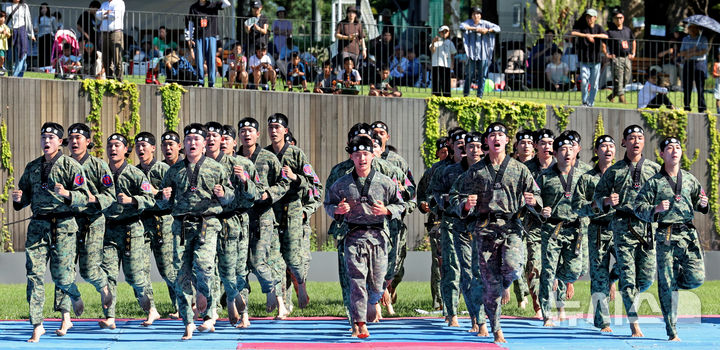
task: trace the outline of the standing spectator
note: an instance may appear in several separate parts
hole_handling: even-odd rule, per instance
[[[551,59],[552,54],[557,47],[557,45],[553,43],[554,31],[547,31],[544,36],[543,40],[538,42],[530,51],[528,57],[529,65],[528,69],[530,77],[530,87],[537,88],[543,87],[544,75],[545,75],[544,70],[547,64]]]
[[[597,17],[597,11],[593,9],[587,9],[584,16],[577,21],[574,25],[571,34],[578,38],[575,48],[581,68],[581,93],[583,106],[593,106],[598,89],[601,64],[601,39],[608,39],[608,35],[601,26],[596,23]]]
[[[101,79],[105,79],[105,72],[102,63],[102,53],[96,50],[95,46],[92,42],[88,41],[84,44],[84,51],[82,57],[82,71],[84,75],[88,78]]]
[[[684,59],[682,82],[684,97],[684,109],[691,112],[691,99],[694,84],[698,94],[698,113],[704,113],[706,109],[706,104],[704,94],[704,83],[707,76],[707,54],[709,50],[707,38],[700,33],[700,28],[694,24],[690,24],[688,28],[689,35],[683,38],[681,46],[678,55]]]
[[[293,53],[291,57],[291,62],[287,64],[287,90],[292,91],[294,85],[301,85],[304,92],[310,92],[307,88],[306,67],[301,61],[298,53]]]
[[[268,20],[266,16],[261,13],[262,9],[262,4],[259,0],[252,3],[252,17],[248,18],[244,23],[245,31],[248,35],[248,40],[247,51],[250,51],[250,48],[255,48],[259,44],[267,46],[268,40],[267,41],[268,33]]]
[[[332,74],[332,68],[330,62],[326,61],[323,65],[323,70],[322,74],[318,75],[315,81],[314,93],[335,93],[335,85],[336,81],[334,76]]]
[[[681,91],[681,79],[679,79],[678,70],[679,62],[677,52],[678,54],[684,33],[684,28],[682,25],[678,25],[667,37],[664,41],[659,42],[657,57],[661,60],[662,66],[662,72],[669,75],[670,91]]]
[[[38,67],[46,67],[51,65],[51,53],[53,42],[55,32],[57,28],[56,18],[51,15],[51,11],[47,3],[42,3],[39,9],[39,15],[34,23],[34,27],[38,41]]]
[[[612,61],[613,91],[607,98],[610,102],[614,102],[614,98],[618,97],[621,103],[626,103],[624,92],[624,87],[632,81],[632,65],[631,60],[634,59],[636,51],[636,42],[633,34],[631,30],[623,25],[624,17],[621,11],[615,10],[613,16],[613,22],[607,32],[609,39],[607,42],[602,44],[603,53]]]
[[[5,60],[7,55],[8,47],[8,43],[7,39],[11,36],[11,32],[10,28],[6,24],[7,14],[4,10],[0,10],[0,76],[4,76],[8,70],[5,67]]]
[[[32,41],[36,40],[34,33],[32,21],[28,5],[24,3],[24,0],[12,0],[12,4],[6,8],[8,25],[12,30],[12,46],[11,59],[14,66],[13,76],[18,77],[22,77],[27,67],[26,62],[29,49],[30,49],[28,39],[29,37]]]
[[[58,11],[52,13],[52,17],[54,18],[56,25],[56,31],[64,29],[64,25],[62,21],[62,14]]]
[[[171,40],[168,43],[167,35],[167,31],[165,26],[160,26],[158,30],[158,35],[153,38],[152,45],[153,50],[152,51],[151,58],[162,57],[165,51],[169,48],[174,49],[178,49],[178,44]]]
[[[482,19],[482,9],[478,7],[473,7],[471,18],[460,24],[460,28],[464,31],[463,40],[468,60],[466,68],[465,80],[463,88],[463,96],[468,96],[472,82],[478,80],[477,95],[478,98],[482,98],[484,90],[485,78],[487,74],[489,66],[493,58],[495,42],[495,33],[499,33],[501,29],[498,25]]]
[[[675,109],[667,96],[668,89],[657,85],[658,74],[656,69],[652,69],[648,75],[648,79],[638,94],[638,108],[660,108],[661,104],[667,106],[667,108]]]
[[[385,31],[389,28],[384,28],[382,35],[372,41],[370,45],[370,55],[374,55],[376,67],[384,67],[390,65],[390,59],[393,53],[393,48],[395,45],[393,36],[390,31]]]
[[[267,54],[267,47],[262,44],[258,44],[256,48],[256,54],[249,59],[250,74],[252,74],[254,87],[256,89],[260,85],[263,78],[267,81],[271,81],[271,88],[274,92],[275,89],[276,73],[273,67],[272,60]]]
[[[190,45],[195,47],[195,54],[198,77],[198,83],[203,87],[205,83],[205,66],[207,65],[208,82],[210,87],[214,87],[216,72],[215,60],[217,44],[217,38],[219,34],[217,23],[218,12],[222,9],[230,6],[229,0],[216,1],[198,0],[190,7],[188,18],[186,19],[188,31],[191,35]]]
[[[545,69],[545,89],[549,91],[568,91],[570,86],[569,71],[569,67],[566,62],[562,62],[562,50],[558,48],[555,48],[552,54],[552,61],[548,63]]]
[[[451,97],[451,75],[454,64],[453,56],[457,53],[455,46],[449,38],[450,30],[448,26],[443,25],[439,29],[439,35],[435,37],[429,48],[432,54],[431,60],[432,60],[431,76],[432,88],[432,94],[435,96]]]
[[[88,9],[84,11],[77,21],[76,26],[77,30],[80,35],[80,42],[88,42],[92,43],[95,49],[99,48],[99,42],[97,34],[97,24],[95,16],[101,5],[100,1],[94,0],[90,2]]]
[[[96,13],[96,19],[100,21],[101,43],[101,51],[103,54],[103,64],[106,70],[106,75],[111,79],[113,78],[119,81],[123,80],[123,72],[122,57],[124,46],[123,37],[125,6],[124,0],[108,0],[103,2],[100,8]]]
[[[344,64],[346,56],[352,58],[354,67],[356,67],[361,53],[364,60],[367,56],[367,51],[364,40],[365,36],[362,25],[357,17],[357,10],[355,6],[349,6],[346,11],[346,18],[338,23],[335,35],[338,45],[337,49],[338,53],[336,57],[336,65]]]
[[[278,6],[276,11],[277,19],[273,23],[272,27],[273,35],[273,42],[277,53],[280,53],[284,47],[286,47],[288,40],[292,35],[293,27],[291,21],[285,19],[286,13],[286,9],[282,6]]]
[[[247,71],[247,58],[243,54],[242,44],[239,41],[234,44],[233,52],[228,55],[227,62],[229,68],[228,79],[230,88],[234,88],[237,80],[239,82],[241,90],[247,87],[249,77]]]

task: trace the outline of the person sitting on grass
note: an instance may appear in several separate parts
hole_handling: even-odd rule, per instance
[[[56,69],[56,77],[62,79],[74,79],[76,74],[80,72],[82,66],[80,62],[80,57],[72,55],[72,46],[68,43],[63,43],[63,54],[59,57],[54,60],[53,65]]]
[[[291,62],[287,66],[287,90],[292,91],[294,85],[302,85],[304,92],[310,92],[307,88],[306,70],[305,66],[301,61],[298,52],[293,52],[291,56]]]
[[[657,85],[658,71],[653,69],[648,75],[648,79],[638,94],[638,108],[659,108],[663,105],[670,109],[675,109],[668,97],[668,89]]]
[[[361,76],[359,72],[352,67],[354,67],[354,63],[351,57],[346,57],[344,60],[344,68],[338,74],[337,79],[339,83],[338,89],[334,92],[337,94],[350,94],[355,95],[359,94],[359,87],[358,87],[361,83]]]
[[[102,53],[96,50],[93,43],[88,41],[84,45],[84,51],[82,57],[82,73],[85,77],[89,78],[100,79],[105,79],[105,71],[102,64]]]
[[[229,87],[232,88],[236,87],[236,82],[239,81],[239,85],[241,89],[245,89],[247,86],[249,78],[247,71],[247,58],[243,55],[241,42],[236,42],[232,52],[228,55],[227,62],[229,69],[228,77],[229,83]]]
[[[550,63],[548,63],[545,69],[546,80],[545,89],[548,91],[568,91],[570,87],[569,68],[565,62],[562,62],[563,53],[561,49],[555,48],[552,53],[552,58]]]
[[[390,77],[390,70],[387,66],[382,68],[381,75],[381,81],[377,86],[373,84],[370,85],[370,89],[369,96],[397,97],[401,97],[402,94],[397,88],[390,85],[391,78]]]
[[[332,69],[330,61],[326,61],[323,65],[323,73],[317,76],[315,82],[314,93],[334,93],[336,89],[335,87],[336,83],[335,78],[332,74]]]
[[[273,66],[271,58],[267,54],[267,48],[265,44],[258,44],[256,47],[256,54],[251,57],[249,61],[250,71],[253,77],[253,83],[255,87],[259,86],[263,78],[271,83],[271,88],[274,92],[277,74]]]

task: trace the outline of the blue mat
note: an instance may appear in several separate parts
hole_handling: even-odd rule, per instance
[[[369,324],[371,338],[364,341],[349,337],[347,321],[341,320],[287,320],[283,321],[253,320],[251,328],[242,330],[233,328],[225,321],[219,321],[215,333],[196,333],[191,341],[179,341],[183,331],[182,322],[174,320],[161,320],[147,328],[140,326],[141,320],[118,321],[116,330],[100,330],[95,321],[74,321],[74,328],[64,337],[56,337],[53,331],[59,327],[59,321],[45,322],[46,333],[36,345],[24,342],[30,337],[32,328],[27,321],[0,321],[0,349],[118,349],[171,348],[175,350],[188,349],[236,349],[240,343],[333,343],[338,344],[363,342],[448,343],[448,349],[452,345],[491,345],[492,338],[481,338],[466,332],[470,325],[468,319],[461,319],[461,328],[448,328],[441,319],[386,319],[378,324]],[[503,319],[502,325],[508,344],[503,346],[513,349],[587,349],[687,348],[700,349],[720,349],[720,317],[706,317],[699,319],[681,319],[678,327],[682,343],[667,342],[662,318],[641,318],[641,326],[646,338],[631,338],[626,319],[615,319],[612,326],[616,333],[602,334],[584,319],[576,319],[559,323],[557,328],[542,328],[541,321],[534,319]]]

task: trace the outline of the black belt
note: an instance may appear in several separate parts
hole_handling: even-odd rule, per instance
[[[563,228],[579,228],[580,226],[580,220],[577,219],[573,221],[569,221],[560,219],[552,218],[546,218],[546,223],[554,225],[557,225],[561,223],[563,224]]]
[[[216,218],[218,216],[215,214],[208,214],[206,215],[184,215],[174,216],[175,220],[179,220],[182,225],[182,232],[181,236],[180,245],[183,246],[185,241],[185,223],[202,223],[201,233],[198,239],[200,244],[205,244],[205,236],[207,225],[206,219]]]
[[[230,212],[225,212],[215,215],[216,218],[222,220],[224,220],[232,218],[238,215],[237,212],[233,211],[228,211]]]
[[[609,225],[610,221],[594,219],[591,219],[589,223],[597,226],[606,227]]]
[[[76,213],[66,212],[65,213],[49,214],[37,214],[33,215],[33,219],[36,220],[48,221],[51,225],[51,248],[54,249],[57,243],[57,220],[76,216]]]
[[[634,213],[630,213],[622,211],[616,211],[615,215],[620,218],[631,219],[635,219],[636,217]]]
[[[173,212],[170,208],[166,210],[154,211],[143,211],[141,215],[142,220],[143,219],[157,219],[162,216],[169,215]]]
[[[692,221],[689,221],[684,223],[658,223],[658,231],[665,231],[665,237],[664,244],[669,246],[671,239],[671,234],[676,231],[696,229]]]
[[[347,223],[349,230],[348,228],[348,233],[351,233],[357,230],[383,230],[385,226],[381,223],[373,224],[363,224]]]
[[[120,219],[108,219],[108,224],[115,225],[127,225],[138,221],[141,219],[139,215],[135,215],[126,218]]]

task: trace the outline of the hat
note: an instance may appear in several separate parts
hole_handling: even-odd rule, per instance
[[[602,144],[607,142],[615,144],[615,142],[613,138],[611,136],[607,135],[602,135],[595,140],[595,149],[596,149],[602,145]]]
[[[680,140],[675,137],[666,137],[659,143],[659,147],[661,151],[664,151],[667,146],[672,143],[674,143],[680,145],[682,145],[681,144]]]
[[[107,144],[109,145],[111,141],[118,141],[122,143],[127,147],[128,146],[128,142],[126,137],[124,135],[117,133],[113,133],[113,134],[109,136],[107,140]]]
[[[261,8],[263,7],[261,2],[259,1],[254,1],[252,4],[252,8]]]
[[[443,148],[447,148],[447,142],[448,138],[446,137],[441,137],[437,139],[435,143],[437,151]]]
[[[360,151],[366,151],[372,153],[373,151],[373,142],[370,138],[357,136],[351,139],[346,148],[346,151],[350,154]]]
[[[168,141],[173,141],[177,143],[180,143],[180,139],[178,134],[176,132],[172,131],[167,131],[161,135],[161,142]]]
[[[572,130],[567,130],[563,132],[562,131],[561,136],[567,136],[571,141],[576,142],[579,144],[581,142],[581,138],[580,134],[576,131]]]
[[[533,132],[528,130],[524,130],[526,131],[521,131],[516,133],[515,137],[518,142],[525,139],[533,140]]]
[[[466,144],[474,142],[478,143],[482,143],[482,138],[483,140],[482,134],[478,132],[474,132],[466,134],[465,138],[465,142]]]
[[[221,123],[211,121],[205,124],[204,127],[208,133],[211,132],[217,133],[221,135],[223,131],[223,127]]]
[[[64,133],[64,129],[63,128],[60,124],[52,122],[47,122],[42,125],[41,130],[41,135],[45,133],[51,133],[57,135],[58,138],[62,138]]]
[[[471,14],[479,13],[482,14],[482,9],[480,7],[476,6],[471,9]]]
[[[439,31],[437,32],[448,31],[450,30],[448,26],[444,25],[442,26],[437,30]]]
[[[191,123],[184,128],[184,136],[187,136],[193,134],[198,135],[204,138],[207,136],[207,132],[205,128],[202,124],[196,123]]]
[[[353,125],[348,133],[348,142],[354,137],[360,135],[366,135],[370,136],[372,133],[372,129],[370,125],[366,123],[358,123],[354,125]]]
[[[468,133],[466,131],[462,130],[457,130],[451,137],[451,141],[454,143],[458,141],[464,141],[465,138]]]
[[[382,144],[382,139],[379,134],[373,132],[371,135],[371,140],[372,140],[374,145],[376,144],[379,146],[383,145]]]
[[[389,129],[386,123],[378,120],[378,121],[373,122],[371,125],[371,129],[376,129],[378,128],[383,129],[387,132],[389,132]]]
[[[507,127],[502,123],[498,122],[494,122],[490,124],[490,125],[486,130],[486,135],[488,135],[493,132],[501,132],[507,135]]]
[[[568,134],[562,135],[562,133],[559,137],[554,140],[553,146],[553,150],[556,151],[561,147],[566,145],[573,146],[573,140],[571,139],[570,138]]]
[[[268,125],[274,123],[276,123],[282,125],[282,126],[287,128],[289,126],[289,122],[288,117],[281,113],[277,113],[270,115],[268,118]]]
[[[223,136],[227,135],[234,139],[236,138],[237,134],[236,129],[231,125],[223,125],[223,129],[222,134]]]
[[[286,12],[286,8],[283,6],[278,6],[276,10],[276,14],[280,12]]]
[[[70,126],[68,130],[68,135],[77,134],[81,135],[88,139],[92,138],[91,137],[91,131],[89,127],[85,124],[81,123],[75,123]]]
[[[353,12],[355,12],[357,15],[357,10],[356,6],[352,5],[350,6],[346,9],[346,13]]]
[[[590,8],[585,11],[585,15],[589,15],[593,17],[597,17],[598,15],[597,11],[594,9]]]
[[[626,127],[623,132],[623,139],[628,138],[626,137],[633,133],[637,133],[644,134],[644,132],[643,128],[638,125],[631,125],[627,127]]]
[[[253,118],[249,117],[245,117],[247,118],[244,118],[238,122],[238,130],[242,129],[244,127],[251,127],[257,130],[259,130],[259,124],[257,120]]]
[[[151,145],[155,146],[156,145],[156,141],[155,137],[152,133],[148,132],[142,132],[138,134],[137,134],[135,138],[135,145],[139,142],[146,142]]]
[[[550,140],[555,139],[554,134],[551,130],[547,129],[540,129],[535,132],[534,136],[534,140],[536,143],[543,139],[547,138],[552,139]]]
[[[288,129],[288,131],[284,138],[286,143],[293,143],[297,144],[297,140],[294,137],[292,133]]]

